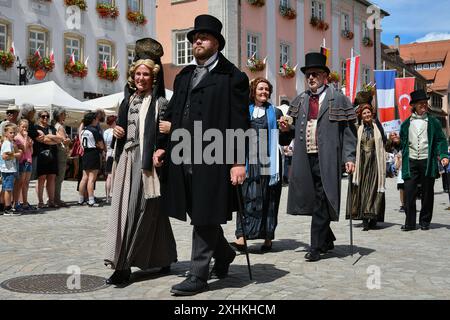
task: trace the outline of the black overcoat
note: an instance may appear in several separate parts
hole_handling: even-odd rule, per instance
[[[186,221],[186,200],[183,169],[183,164],[174,164],[171,154],[173,149],[180,141],[173,141],[174,131],[178,129],[187,129],[193,137],[193,121],[201,121],[202,133],[209,129],[216,129],[222,134],[224,143],[226,146],[226,129],[240,129],[247,130],[249,126],[248,108],[249,102],[249,81],[247,76],[237,68],[219,52],[218,63],[201,81],[191,92],[189,113],[191,125],[187,128],[183,127],[182,118],[188,95],[190,83],[195,66],[191,65],[184,68],[176,77],[174,83],[174,93],[167,108],[166,117],[172,124],[168,141],[159,141],[159,147],[166,150],[165,161],[162,172],[162,208],[169,216]],[[224,224],[232,218],[232,212],[237,211],[237,203],[236,192],[230,181],[230,171],[232,164],[227,163],[224,158],[223,163],[205,164],[202,160],[202,164],[193,163],[192,186],[192,209],[190,215],[192,225],[211,225]],[[224,155],[228,152],[237,153],[236,149],[224,149]],[[203,142],[201,151],[212,142]],[[194,143],[199,141],[192,141],[192,150],[195,150]]]
[[[330,87],[326,91],[326,95],[319,111],[317,126],[318,152],[322,184],[329,203],[329,214],[332,221],[338,221],[339,217],[341,189],[342,166],[347,162],[355,162],[357,137],[354,121],[356,117],[349,99],[339,92]],[[296,117],[295,126],[295,138],[291,174],[289,185],[287,213],[295,215],[312,215],[314,207],[315,196],[314,191],[314,182],[310,169],[306,145],[306,130],[309,107],[309,95],[305,93],[293,100],[289,112],[294,111]],[[330,120],[330,108],[334,108],[335,117],[341,117],[341,121]]]

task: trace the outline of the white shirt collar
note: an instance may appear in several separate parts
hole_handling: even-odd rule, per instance
[[[208,67],[208,71],[211,71],[217,65],[218,61],[217,56],[218,58],[218,52],[215,53],[215,54],[208,59],[205,63],[205,65],[207,65],[211,63],[216,60],[216,62],[211,65],[212,66]],[[198,66],[198,63],[195,57],[191,62],[190,64],[193,65]]]

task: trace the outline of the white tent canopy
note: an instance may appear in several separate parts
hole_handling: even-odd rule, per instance
[[[124,93],[122,92],[118,92],[120,93],[117,93],[102,97],[85,101],[82,103],[86,105],[86,107],[90,106],[94,109],[100,108],[104,109],[108,111],[116,111],[117,113],[118,107],[124,98]],[[167,100],[170,100],[173,94],[173,91],[166,89],[165,91]]]
[[[0,85],[0,100],[5,100],[14,99],[16,104],[19,106],[24,103],[30,103],[36,106],[37,109],[48,108],[54,106],[58,106],[66,108],[68,111],[83,112],[87,111],[91,109],[88,105],[83,103],[66,92],[53,81],[50,81],[32,85],[22,86]]]

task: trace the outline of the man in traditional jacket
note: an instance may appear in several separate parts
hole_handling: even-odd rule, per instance
[[[209,15],[201,15],[195,18],[195,28],[186,35],[193,46],[194,60],[192,64],[182,69],[175,79],[174,92],[166,113],[166,119],[172,123],[171,140],[165,145],[161,141],[154,155],[154,162],[157,167],[164,163],[162,177],[163,188],[162,193],[163,211],[175,218],[186,221],[186,211],[190,216],[193,229],[191,264],[188,278],[179,284],[173,286],[171,292],[176,295],[193,295],[206,290],[208,277],[223,278],[227,276],[229,267],[236,254],[225,238],[221,225],[232,219],[232,212],[237,210],[236,191],[232,185],[242,184],[245,178],[245,147],[239,160],[236,149],[224,148],[223,156],[230,155],[233,159],[207,164],[202,157],[208,143],[200,141],[206,129],[213,129],[221,134],[225,143],[226,129],[248,129],[249,82],[248,77],[223,56],[221,52],[225,45],[225,38],[221,35],[222,23],[216,18]],[[182,150],[183,158],[181,164],[173,158],[179,143],[176,136],[183,131],[179,129],[186,129],[190,134],[192,152],[186,148]],[[208,266],[213,256],[215,263],[210,275]],[[200,135],[192,138],[199,128]]]
[[[342,163],[344,163],[346,172],[351,174],[354,170],[356,146],[355,112],[350,100],[341,93],[325,83],[330,71],[326,65],[326,57],[319,53],[308,53],[305,58],[306,64],[301,70],[305,75],[308,89],[293,100],[288,113],[294,120],[294,125],[289,126],[286,121],[280,121],[280,128],[283,132],[287,141],[295,136],[295,146],[293,155],[291,176],[288,197],[287,213],[294,215],[307,215],[312,216],[311,227],[311,243],[310,248],[304,258],[309,261],[316,261],[320,260],[320,254],[334,248],[335,237],[330,227],[330,221],[338,221],[340,206]]]
[[[418,90],[411,93],[411,99],[412,113],[410,117],[401,124],[400,135],[402,155],[402,177],[404,181],[405,207],[406,218],[405,223],[400,229],[404,231],[416,230],[416,199],[419,183],[422,187],[422,207],[420,212],[419,223],[421,230],[429,230],[429,226],[431,222],[434,202],[434,187],[435,179],[439,176],[438,167],[438,156],[443,167],[447,167],[449,163],[447,150],[448,148],[447,142],[438,119],[428,114],[428,96],[424,90]]]

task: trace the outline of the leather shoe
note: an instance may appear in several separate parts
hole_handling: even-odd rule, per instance
[[[272,243],[271,241],[270,245],[263,244],[260,249],[262,253],[263,252],[267,252],[271,251],[272,247]]]
[[[234,242],[230,242],[229,244],[237,251],[241,252],[245,252],[245,245],[236,243]]]
[[[169,274],[171,270],[171,266],[170,265],[168,266],[162,267],[159,271],[158,273],[161,274]]]
[[[173,286],[170,291],[173,295],[178,296],[191,296],[208,290],[208,286],[207,282],[193,275],[191,275],[186,279],[178,284]]]
[[[124,270],[115,270],[111,277],[106,280],[106,284],[111,285],[118,285],[128,283],[130,279],[131,275],[131,269],[126,269]]]
[[[326,243],[320,250],[321,253],[327,253],[329,251],[333,250],[335,248],[334,243],[335,242],[328,242],[330,243]]]
[[[404,225],[401,227],[402,232],[403,231],[412,231],[416,229],[415,227],[411,227]]]
[[[228,275],[229,267],[230,265],[234,260],[237,254],[233,251],[232,255],[230,257],[227,262],[223,263],[219,261],[218,262],[217,258],[212,269],[209,276],[209,279],[223,279],[227,277]]]
[[[425,231],[430,229],[429,225],[422,225],[421,224],[420,229]]]
[[[312,251],[307,252],[305,256],[305,259],[311,262],[314,262],[320,260],[320,255],[319,251],[315,250],[310,250]]]

